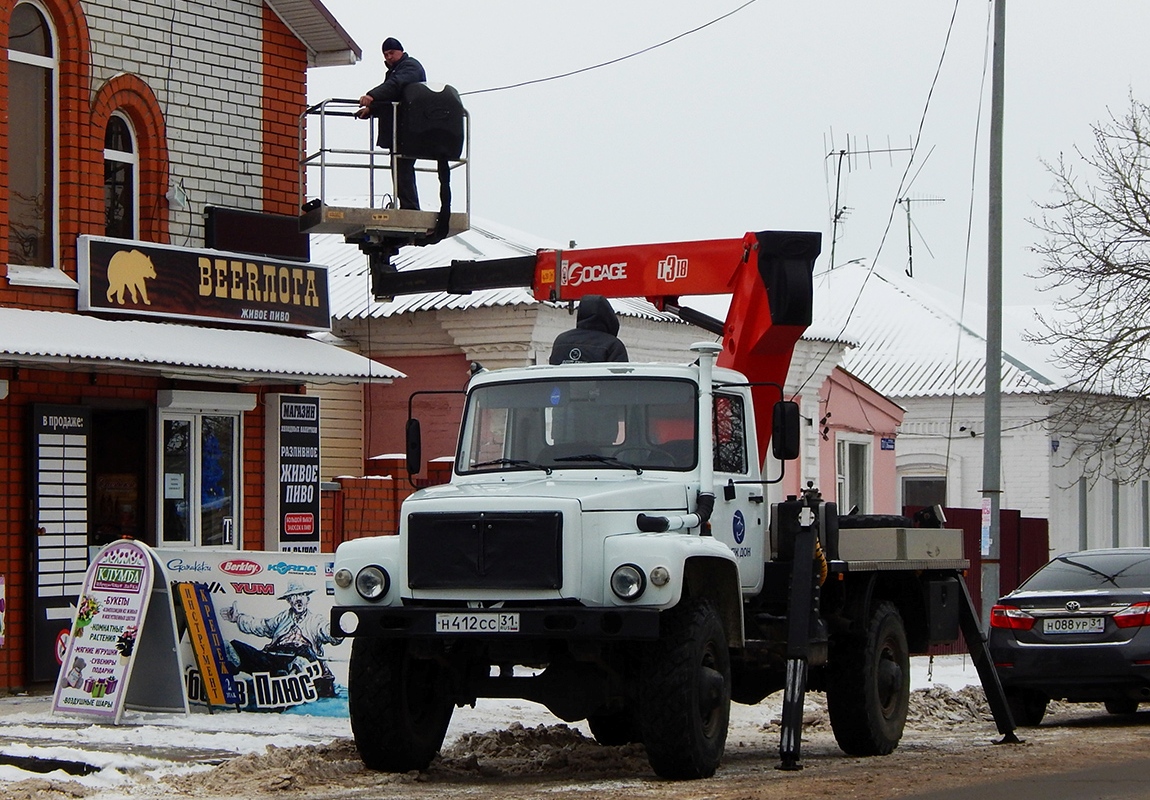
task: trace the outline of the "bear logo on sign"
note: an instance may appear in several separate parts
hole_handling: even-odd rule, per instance
[[[130,294],[132,303],[139,303],[141,297],[145,305],[150,305],[146,287],[146,280],[157,278],[153,263],[148,256],[138,250],[116,252],[109,262],[107,273],[109,285],[106,298],[109,303],[115,297],[117,304],[124,305],[126,296]]]

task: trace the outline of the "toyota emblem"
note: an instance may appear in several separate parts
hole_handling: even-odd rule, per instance
[[[1081,610],[1081,604],[1077,601],[1073,601],[1066,602],[1066,607],[1067,611],[1073,613],[1077,612]]]

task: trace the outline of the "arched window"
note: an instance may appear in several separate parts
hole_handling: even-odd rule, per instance
[[[9,107],[11,111],[8,134],[9,204],[9,233],[8,264],[25,266],[54,267],[56,263],[56,199],[55,195],[56,143],[55,130],[56,58],[52,31],[44,14],[32,3],[17,3],[12,15],[9,39]]]
[[[104,155],[105,236],[136,240],[138,228],[138,186],[136,177],[138,164],[138,159],[131,126],[126,118],[117,113],[111,117],[105,132]]]

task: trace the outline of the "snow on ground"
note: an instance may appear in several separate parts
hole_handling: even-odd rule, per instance
[[[96,792],[95,796],[115,797],[115,789],[167,776],[205,771],[220,762],[239,755],[263,753],[270,744],[278,748],[325,744],[352,737],[345,702],[329,708],[329,715],[240,713],[220,710],[210,714],[200,710],[189,715],[125,711],[121,725],[94,724],[84,716],[52,713],[50,696],[14,696],[0,699],[0,787],[33,778],[78,782]],[[542,706],[524,700],[480,700],[474,708],[455,709],[444,747],[469,734],[505,729],[517,722],[525,728],[557,724],[558,720]],[[979,682],[969,656],[913,657],[912,662],[912,690],[939,686],[957,690]],[[733,740],[741,729],[758,729],[780,714],[782,693],[776,693],[756,706],[732,705],[731,732]],[[61,769],[46,773],[22,768],[36,763],[41,769],[53,766],[52,760],[59,760]],[[84,765],[97,769],[85,775],[67,774],[64,769],[76,770]],[[570,726],[590,736],[584,722]]]

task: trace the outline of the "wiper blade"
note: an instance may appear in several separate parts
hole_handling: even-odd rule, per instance
[[[575,455],[559,457],[552,459],[557,462],[575,461],[590,462],[596,462],[611,466],[615,466],[626,469],[632,469],[636,471],[636,474],[643,474],[642,468],[635,464],[621,460],[615,457],[596,454],[591,453]]]
[[[1117,587],[1118,585],[1115,579],[1117,575],[1113,576],[1092,567],[1087,564],[1065,557],[1058,557],[1056,560],[1072,566],[1080,568],[1088,572],[1098,576]]]
[[[514,459],[501,458],[472,464],[471,468],[478,468],[488,466],[509,466],[524,467],[543,470],[548,475],[552,475],[552,468],[523,459]]]

